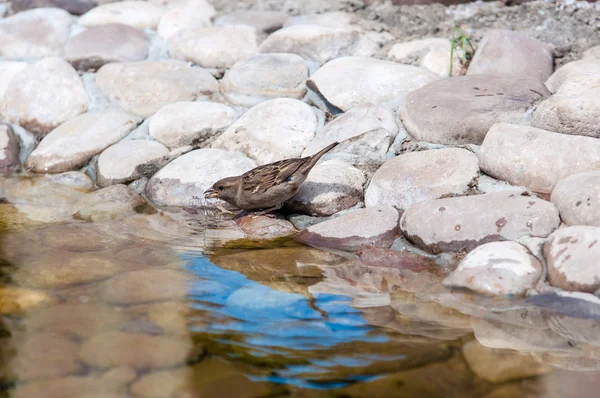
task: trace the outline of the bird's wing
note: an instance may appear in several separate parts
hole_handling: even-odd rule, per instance
[[[261,194],[265,192],[269,189],[283,182],[294,174],[310,157],[300,158],[286,159],[262,166],[260,166],[246,173],[242,177],[242,188],[244,192],[249,192],[253,194]]]

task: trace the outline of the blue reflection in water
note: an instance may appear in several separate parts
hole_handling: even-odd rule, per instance
[[[273,354],[293,355],[289,351],[325,350],[338,344],[359,341],[373,343],[387,342],[387,336],[375,332],[358,310],[350,307],[351,297],[329,294],[315,294],[316,305],[329,315],[325,319],[319,312],[309,306],[308,299],[300,294],[281,292],[247,279],[243,274],[220,268],[203,256],[184,258],[188,261],[187,270],[201,278],[190,287],[189,294],[193,307],[207,312],[214,322],[206,322],[206,317],[191,327],[192,331],[217,334],[236,333],[245,336],[245,342],[221,340],[221,342],[245,347],[257,357]],[[360,355],[351,352],[346,356],[326,357],[312,360],[312,365],[297,365],[278,370],[269,376],[249,376],[254,380],[293,384],[305,388],[337,388],[355,381],[371,379],[376,376],[350,376],[341,381],[337,380],[326,383],[308,381],[298,377],[299,373],[316,375],[326,373],[328,367],[341,366],[346,367],[367,366],[375,361],[403,359],[403,356],[381,357],[367,353]]]

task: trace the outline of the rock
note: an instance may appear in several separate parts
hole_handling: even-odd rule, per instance
[[[32,133],[39,137],[44,135],[57,126],[86,111],[89,103],[89,98],[77,73],[67,62],[59,58],[45,58],[26,67],[11,80],[4,94],[1,113],[8,121],[18,124]]]
[[[210,102],[177,102],[161,108],[151,119],[149,125],[149,133],[151,137],[172,149],[188,145],[197,146],[205,146],[234,122],[235,118],[235,110],[229,106],[222,104]]]
[[[481,147],[479,154],[480,169],[487,174],[515,185],[525,186],[536,192],[545,193],[550,193],[558,182],[564,178],[574,174],[600,168],[600,140],[588,137],[580,137],[551,132],[531,127],[499,123],[492,126]]]
[[[261,53],[292,53],[297,54],[306,59],[317,63],[322,64],[337,58],[349,56],[361,56],[368,57],[373,55],[379,49],[377,44],[361,35],[358,31],[314,25],[299,24],[283,28],[273,33],[263,41],[259,48]]]
[[[347,28],[359,29],[359,27],[356,23],[358,19],[356,15],[350,12],[332,11],[333,12],[315,13],[294,16],[288,19],[285,26],[290,26],[302,24],[303,25],[314,25],[332,28],[342,29]]]
[[[10,0],[12,13],[19,13],[31,9],[51,7],[52,8],[61,8],[73,15],[81,15],[93,8],[97,6],[97,2],[94,0]]]
[[[502,74],[460,76],[439,81],[415,91],[408,95],[405,102],[399,107],[400,116],[408,133],[415,139],[440,144],[481,144],[492,124],[500,122],[518,123],[524,118],[527,111],[538,101],[550,95],[543,83],[532,77]]]
[[[295,196],[286,202],[286,207],[293,211],[316,216],[328,216],[353,206],[363,200],[363,186],[366,182],[366,178],[363,172],[340,160],[332,159],[318,164],[313,168]]]
[[[145,203],[141,196],[131,188],[125,185],[117,184],[87,194],[75,204],[76,211],[73,215],[75,218],[93,222],[113,220],[119,218],[128,213],[133,213],[144,205]]]
[[[600,288],[600,269],[597,265],[597,259],[600,252],[600,227],[586,226],[572,226],[559,229],[549,236],[544,246],[544,254],[548,267],[548,279],[551,285],[570,291],[579,291],[593,293]]]
[[[58,55],[62,46],[69,36],[70,29],[73,19],[69,13],[57,8],[40,8],[22,12],[5,18],[0,19],[0,56],[7,59],[27,59]]]
[[[0,64],[0,112],[2,107],[1,105],[3,100],[4,94],[8,88],[10,83],[15,76],[19,74],[22,70],[26,68],[29,64],[25,62],[9,61],[2,61]]]
[[[98,186],[105,186],[126,183],[133,181],[142,177],[150,177],[157,172],[164,161],[166,161],[169,151],[165,146],[158,142],[150,140],[129,140],[127,141],[122,141],[111,146],[102,152],[98,159],[97,172]]]
[[[553,54],[550,46],[542,42],[515,31],[500,29],[492,29],[485,33],[469,65],[467,75],[488,74],[519,74],[537,78],[541,81],[546,81],[553,72]]]
[[[532,193],[525,187],[519,186],[515,186],[488,176],[484,174],[481,174],[478,179],[478,183],[477,188],[480,193],[509,192],[519,194],[526,193]]]
[[[319,121],[315,112],[310,106],[298,100],[285,98],[279,98],[260,103],[249,110],[244,114],[213,142],[212,147],[242,152],[259,164],[265,164],[287,158],[299,157],[312,139],[319,126]]]
[[[415,152],[409,152],[388,160],[375,172],[365,193],[365,203],[366,207],[377,206],[390,206],[404,210],[416,203],[445,196],[466,194],[472,188],[477,179],[479,172],[477,156],[471,152],[464,149],[454,148],[445,148]]]
[[[472,371],[478,376],[492,383],[502,383],[511,380],[521,379],[540,375],[551,371],[550,367],[542,364],[542,362],[528,353],[522,353],[518,351],[489,348],[482,345],[475,339],[463,345],[462,350],[464,357]]]
[[[0,289],[0,314],[5,315],[18,315],[27,313],[28,314],[37,309],[50,306],[57,303],[58,299],[49,293],[41,291],[7,285],[1,288]]]
[[[120,249],[133,243],[123,237],[100,230],[95,224],[87,223],[69,223],[65,224],[53,224],[39,231],[41,245],[56,249],[63,251],[81,253],[94,252],[107,250],[112,251]],[[83,257],[80,261],[86,261]],[[89,270],[83,269],[84,273]]]
[[[299,99],[303,98],[306,93],[306,87],[305,82],[309,74],[308,68],[302,58],[295,54],[259,54],[237,62],[225,75],[221,81],[220,90],[227,101],[236,105],[251,107],[259,103],[273,98],[284,97]]]
[[[236,223],[243,232],[246,239],[255,240],[265,240],[282,238],[291,236],[296,234],[296,230],[292,223],[283,218],[274,218],[262,215],[258,216],[249,215],[236,219]]]
[[[564,223],[570,225],[584,225],[600,227],[600,201],[597,200],[600,198],[600,170],[575,174],[559,181],[555,186],[552,192],[551,200],[556,206]]]
[[[176,33],[169,38],[169,52],[172,58],[186,61],[190,61],[207,68],[230,68],[237,62],[257,53],[256,34],[253,28],[243,25],[215,27],[200,29],[185,29]]]
[[[124,111],[143,117],[150,116],[166,105],[180,101],[192,101],[198,99],[205,99],[218,90],[218,83],[214,77],[204,70],[179,61],[167,60],[165,61],[147,61],[131,63],[113,63],[105,65],[97,72],[96,83],[100,92],[112,102],[118,104]]]
[[[558,68],[546,82],[548,89],[553,93],[557,92],[564,83],[574,78],[587,77],[600,77],[600,59],[588,58],[581,60],[570,62]]]
[[[40,143],[27,159],[25,167],[37,172],[52,173],[57,173],[77,169],[106,148],[122,139],[137,125],[138,121],[134,117],[117,110],[110,110],[102,112],[91,112],[76,117],[54,129]]]
[[[556,229],[560,222],[558,212],[552,203],[537,198],[506,192],[432,200],[418,203],[412,206],[403,214],[400,225],[404,235],[422,249],[435,253],[469,251],[482,244],[494,241],[511,240],[515,241],[524,236],[546,237]]]
[[[416,64],[425,68],[443,77],[449,76],[450,70],[449,63],[451,48],[451,41],[445,38],[430,38],[394,44],[387,53],[388,57],[400,63]],[[453,58],[452,67],[452,75],[456,76],[461,74],[461,64],[457,53],[455,53]]]
[[[315,225],[301,231],[294,239],[299,242],[308,245],[321,248],[326,248],[349,251],[355,251],[364,246],[372,246],[389,248],[398,234],[398,212],[390,207],[372,207],[354,211],[350,213]]]
[[[160,20],[167,11],[165,8],[145,1],[124,1],[113,3],[106,3],[92,9],[79,18],[79,24],[86,27],[118,23],[128,25],[136,28],[143,29],[147,28],[156,29]]]
[[[202,200],[204,191],[219,179],[230,176],[239,175],[256,167],[256,163],[241,153],[217,149],[198,149],[181,156],[163,168],[151,178],[146,187],[146,194],[149,199],[158,205],[171,206],[186,206],[199,205]]]
[[[443,286],[466,288],[482,294],[501,295],[522,295],[529,289],[533,288],[535,284],[541,277],[542,267],[539,261],[521,244],[514,242],[492,242],[480,246],[471,251],[460,263],[454,272],[443,281]]]
[[[261,32],[271,33],[281,28],[285,22],[290,18],[286,13],[277,11],[249,10],[236,10],[232,12],[221,16],[214,21],[215,26],[236,25],[247,25],[252,27]]]
[[[600,59],[600,44],[599,46],[595,46],[590,48],[583,53],[582,58],[585,59]]]
[[[12,128],[8,125],[0,124],[0,174],[9,173],[19,169],[21,165],[19,158],[19,154],[20,146],[19,141],[13,132]]]
[[[144,33],[135,28],[122,24],[107,24],[90,28],[72,37],[65,43],[64,50],[64,57],[68,61],[77,69],[83,71],[96,70],[105,64],[112,62],[140,61],[146,59],[149,49],[149,41]]]
[[[175,34],[184,29],[199,29],[211,27],[211,19],[215,14],[215,9],[211,4],[205,1],[193,1],[170,9],[161,19],[157,30],[159,35],[164,39],[168,39]]]
[[[397,107],[405,98],[408,93],[435,81],[439,79],[437,75],[423,68],[408,65],[404,65],[372,58],[351,56],[334,59],[327,63],[315,72],[307,82],[308,88],[323,97],[332,105],[342,111],[361,105],[383,103],[389,103],[392,108]]]

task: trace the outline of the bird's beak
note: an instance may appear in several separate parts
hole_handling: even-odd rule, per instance
[[[204,193],[204,197],[208,199],[217,198],[219,197],[219,192],[212,188],[208,188]]]

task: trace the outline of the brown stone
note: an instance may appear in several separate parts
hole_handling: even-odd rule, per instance
[[[93,8],[97,6],[97,2],[94,0],[10,0],[11,10],[16,13],[31,9],[38,8],[54,7],[63,9],[74,15],[81,15]]]

